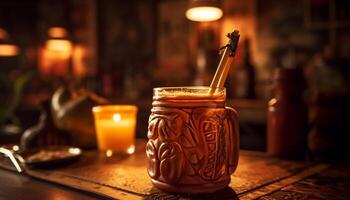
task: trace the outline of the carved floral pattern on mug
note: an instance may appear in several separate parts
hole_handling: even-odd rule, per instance
[[[181,147],[178,143],[174,142],[163,142],[160,146],[159,151],[158,150],[159,154],[158,156],[160,160],[160,174],[163,179],[167,182],[172,183],[176,183],[180,178],[182,174],[183,159],[183,155]]]
[[[233,152],[227,152],[228,146],[233,145],[227,138],[227,134],[234,134],[232,129],[227,130],[223,127],[229,127],[230,120],[227,120],[228,114],[224,108],[200,108],[188,109],[166,108],[167,109],[158,108],[153,110],[149,120],[148,135],[149,141],[147,145],[146,150],[149,161],[149,166],[148,173],[153,178],[170,183],[176,183],[184,176],[190,176],[196,179],[200,178],[203,182],[215,180],[219,180],[223,175],[228,174],[228,156]]]
[[[201,132],[206,154],[205,153],[204,162],[199,171],[202,177],[207,180],[215,180],[221,177],[226,171],[226,156],[225,147],[226,147],[225,134],[223,127],[224,121],[226,117],[225,114],[225,109],[214,109],[210,110],[206,109],[198,109],[193,112],[197,112],[201,113],[198,120],[199,124],[199,132]]]
[[[149,118],[148,137],[150,139],[154,139],[158,138],[162,141],[167,140],[176,140],[182,132],[183,124],[184,123],[189,120],[188,119],[188,114],[178,109],[169,109],[165,111],[160,111],[160,112],[156,114],[152,113]]]
[[[158,168],[159,164],[159,160],[157,156],[157,151],[153,140],[149,140],[146,146],[146,154],[148,158],[148,172],[149,176],[153,178],[157,178],[159,176],[159,172]]]

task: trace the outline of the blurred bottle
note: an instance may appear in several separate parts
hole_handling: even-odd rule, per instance
[[[139,90],[140,86],[134,83],[137,83],[137,80],[134,80],[135,70],[133,66],[132,65],[128,65],[125,69],[123,84],[123,97],[129,100],[134,100],[138,99],[139,95]]]
[[[309,116],[311,123],[311,125],[308,137],[308,145],[310,152],[311,159],[324,160],[350,158],[350,154],[348,141],[350,129],[350,120],[349,116],[350,110],[350,60],[345,58],[340,57],[340,53],[337,53],[335,49],[330,47],[325,47],[323,52],[316,54],[306,69],[306,75],[309,91],[309,102],[310,108]]]
[[[207,65],[208,60],[208,56],[206,55],[206,51],[203,49],[199,49],[198,52],[196,62],[196,73],[194,79],[194,84],[195,86],[199,86],[210,85],[211,78],[208,72]]]
[[[303,158],[305,155],[307,147],[307,108],[303,96],[305,88],[305,84],[302,69],[295,67],[291,69],[291,62],[285,66],[288,68],[280,68],[276,69],[273,78],[273,84],[274,96],[268,103],[267,130],[267,151],[269,155],[288,158]]]
[[[255,90],[255,66],[251,63],[250,41],[247,39],[243,41],[243,54],[242,63],[238,68],[236,72],[235,81],[235,95],[237,98],[241,98],[252,99],[256,97]]]
[[[107,97],[111,97],[113,94],[113,86],[112,75],[109,68],[105,69],[104,69],[102,73],[102,91],[103,95]]]

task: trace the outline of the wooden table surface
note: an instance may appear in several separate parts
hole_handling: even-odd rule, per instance
[[[236,172],[231,178],[231,183],[226,189],[210,194],[193,196],[165,193],[153,187],[147,174],[146,169],[147,160],[144,151],[145,141],[138,141],[135,154],[130,156],[107,158],[93,151],[84,152],[83,157],[77,162],[65,167],[50,170],[28,169],[24,175],[18,175],[4,158],[0,159],[0,199],[104,199],[108,198],[115,199],[212,199],[343,199],[350,200],[350,163],[346,161],[334,163],[318,163],[295,161],[291,161],[268,157],[264,153],[241,151],[239,164]]]
[[[10,200],[43,199],[58,199],[67,200],[71,199],[88,200],[98,199],[99,197],[95,195],[91,194],[84,193],[80,191],[70,189],[70,188],[59,185],[52,183],[39,180],[27,176],[19,175],[14,172],[10,172],[7,170],[0,169],[0,200]]]

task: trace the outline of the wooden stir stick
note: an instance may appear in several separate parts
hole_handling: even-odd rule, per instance
[[[223,53],[217,69],[213,79],[210,86],[210,92],[209,90],[210,95],[214,94],[217,88],[219,88],[223,87],[225,82],[231,65],[236,52],[237,47],[240,35],[238,30],[234,30],[233,32],[226,34],[229,39],[228,44],[221,48],[221,51],[223,48]]]

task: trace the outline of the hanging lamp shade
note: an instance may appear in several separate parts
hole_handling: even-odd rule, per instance
[[[59,27],[51,27],[50,29],[49,27],[48,34],[49,38],[46,42],[46,48],[51,51],[59,52],[61,54],[66,56],[63,57],[68,57],[71,55],[72,49],[73,48],[72,43],[68,38],[68,34],[65,28]]]
[[[186,13],[186,17],[190,20],[192,21],[203,22],[214,21],[219,19],[223,16],[223,12],[218,1],[216,0],[190,0]]]
[[[39,70],[43,77],[51,77],[47,75],[61,76],[69,75],[70,65],[70,59],[72,54],[73,48],[73,42],[69,39],[67,30],[62,27],[50,27],[47,33],[48,37],[44,45],[40,50],[39,55],[39,62],[38,64]]]
[[[6,31],[6,30],[0,28],[0,57],[9,57],[18,55],[19,51],[19,49],[17,45],[13,44],[9,41],[9,37],[7,32]]]
[[[0,44],[0,57],[7,57],[14,56],[18,55],[19,51],[19,49],[16,45],[12,44]]]

